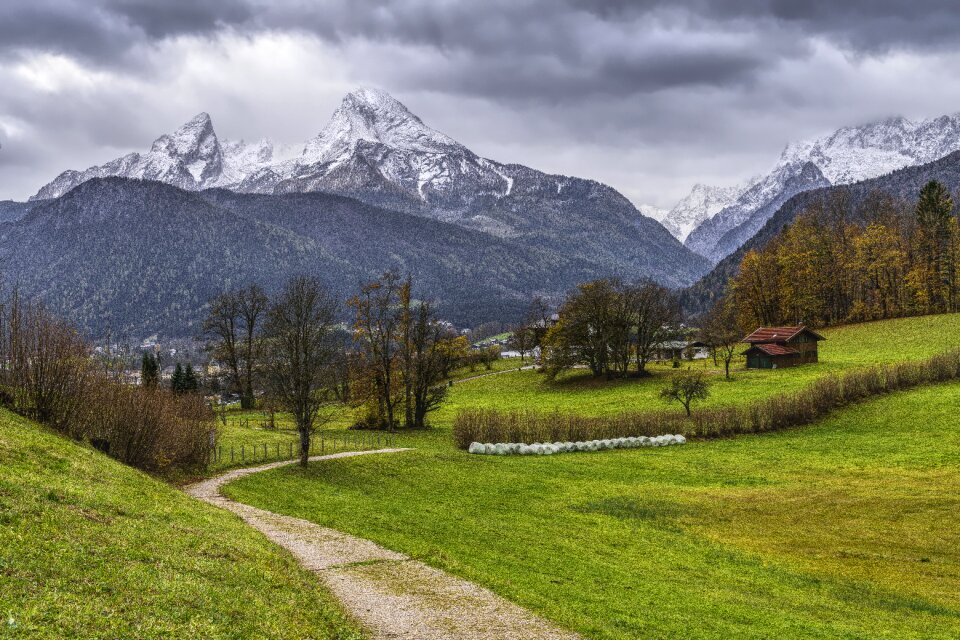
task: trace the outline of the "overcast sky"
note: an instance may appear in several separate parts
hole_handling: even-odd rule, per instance
[[[893,115],[922,118],[960,111],[960,12],[948,1],[832,0],[633,1],[511,0],[362,1],[199,0],[1,0],[0,5],[0,198],[24,199],[64,169],[89,167],[133,150],[142,151],[161,133],[169,132],[200,111],[208,111],[221,138],[271,138],[292,144],[317,134],[347,91],[363,84],[391,92],[429,124],[490,159],[605,181],[637,202],[669,207],[696,182],[730,185],[771,167],[786,142]]]

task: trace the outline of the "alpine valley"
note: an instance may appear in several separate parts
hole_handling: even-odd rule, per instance
[[[556,299],[579,282],[602,276],[647,277],[670,287],[687,286],[710,269],[709,261],[686,247],[613,188],[591,180],[546,174],[524,166],[491,161],[427,126],[398,101],[380,90],[360,89],[347,95],[324,129],[297,152],[264,140],[252,144],[219,140],[208,114],[198,115],[172,134],[160,136],[146,153],[133,153],[85,171],[66,171],[39,190],[29,203],[0,203],[0,253],[6,280],[37,296],[93,334],[195,334],[207,300],[223,289],[256,281],[272,289],[294,273],[315,273],[343,295],[390,268],[414,275],[422,294],[438,300],[442,316],[458,324],[517,318],[534,294]]]

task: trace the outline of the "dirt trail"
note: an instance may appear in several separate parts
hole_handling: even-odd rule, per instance
[[[283,461],[235,470],[215,478],[186,487],[185,492],[198,499],[233,512],[272,541],[290,551],[305,568],[315,573],[341,601],[345,609],[364,625],[375,639],[439,640],[446,639],[509,640],[574,639],[580,636],[563,630],[485,589],[384,548],[371,541],[346,534],[304,520],[277,514],[230,500],[219,492],[225,484],[242,477],[296,462]],[[348,452],[312,457],[313,462],[362,455],[399,453],[410,449],[394,449]]]

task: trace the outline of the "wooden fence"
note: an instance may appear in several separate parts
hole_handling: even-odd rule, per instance
[[[279,442],[267,443],[248,443],[214,447],[211,452],[210,463],[219,466],[228,466],[240,464],[299,459],[301,449],[299,440],[291,440],[284,443]],[[310,455],[314,456],[346,451],[369,450],[392,447],[395,441],[395,434],[380,432],[336,434],[318,434],[311,438]]]

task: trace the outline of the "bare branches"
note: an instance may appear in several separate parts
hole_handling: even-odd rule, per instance
[[[331,367],[336,359],[337,351],[333,337],[337,303],[317,279],[304,276],[292,278],[267,312],[265,327],[266,350],[265,375],[271,395],[279,405],[293,415],[301,441],[301,465],[306,466],[309,454],[311,434],[323,419],[318,412],[327,401],[321,392],[328,384]]]

